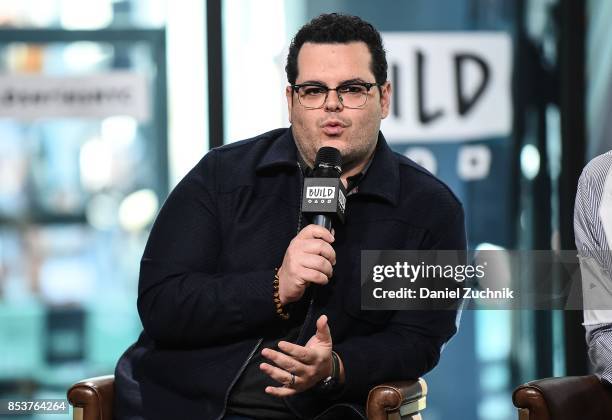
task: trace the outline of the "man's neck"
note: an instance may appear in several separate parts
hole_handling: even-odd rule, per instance
[[[374,148],[369,154],[367,158],[361,161],[355,166],[344,167],[340,178],[344,185],[347,186],[347,179],[351,177],[365,172],[369,166],[375,152],[376,148]]]
[[[357,164],[353,166],[343,164],[343,170],[340,179],[346,188],[348,183],[348,178],[357,175],[366,171],[370,164],[376,149],[376,145],[370,152],[367,158],[362,160]],[[308,168],[313,169],[313,164],[308,162],[301,153],[298,147],[298,160],[301,165],[306,165]]]

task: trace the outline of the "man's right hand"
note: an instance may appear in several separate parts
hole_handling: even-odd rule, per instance
[[[291,241],[284,256],[282,264],[278,271],[279,283],[279,294],[280,300],[283,305],[299,300],[303,295],[306,287],[311,283],[323,285],[327,284],[333,273],[333,266],[336,262],[336,254],[331,245],[334,241],[332,233],[322,226],[311,224],[301,230]]]

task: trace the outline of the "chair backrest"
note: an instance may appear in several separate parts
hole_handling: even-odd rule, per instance
[[[612,419],[612,388],[601,383],[599,379],[593,375],[588,376],[549,378],[529,382],[520,386],[514,391],[513,398],[514,405],[519,409],[519,420],[595,420]]]

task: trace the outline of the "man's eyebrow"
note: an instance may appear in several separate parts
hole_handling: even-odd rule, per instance
[[[300,85],[311,85],[326,86],[326,84],[320,81],[314,80],[308,80],[297,84]]]
[[[359,78],[352,78],[354,79],[349,79],[341,82],[340,84],[339,82],[339,86],[350,84],[359,83],[366,83],[363,79]]]
[[[343,81],[338,84],[338,86],[341,86],[356,83],[367,83],[361,78],[351,78],[353,79],[348,79]],[[309,80],[299,83],[301,85],[315,85],[327,87],[327,84],[324,83],[318,80]]]

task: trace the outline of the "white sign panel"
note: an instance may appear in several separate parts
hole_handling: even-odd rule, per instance
[[[512,120],[511,85],[512,59],[512,45],[510,36],[502,32],[462,32],[424,33],[409,32],[405,33],[383,33],[389,68],[388,74],[393,86],[391,113],[382,123],[382,130],[387,140],[393,143],[432,141],[460,141],[479,138],[510,135]]]
[[[307,191],[306,198],[311,199],[333,199],[335,196],[335,188],[331,187],[319,186],[313,186],[311,187],[307,187]]]
[[[82,76],[10,75],[0,75],[0,118],[5,117],[24,120],[55,117],[82,117],[101,118],[119,115],[131,116],[140,121],[147,121],[150,117],[150,104],[147,80],[144,75],[131,72],[111,72],[102,74]]]

